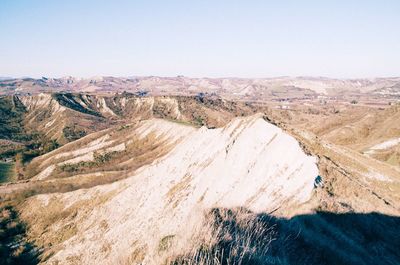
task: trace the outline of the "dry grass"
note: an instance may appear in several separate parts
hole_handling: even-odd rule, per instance
[[[397,232],[400,221],[399,217],[384,215],[375,213],[363,214],[351,213],[339,214],[324,212],[317,212],[313,214],[295,216],[289,219],[279,218],[264,213],[256,214],[244,209],[219,209],[211,210],[202,229],[193,242],[192,249],[180,249],[184,254],[167,257],[165,264],[179,265],[183,264],[222,265],[278,264],[283,265],[312,264],[347,264],[366,265],[384,264],[391,265],[400,263],[400,256],[397,250],[400,246],[400,238]]]
[[[239,208],[234,210],[226,209],[213,209],[206,215],[204,223],[201,229],[194,235],[193,242],[193,248],[189,250],[183,255],[178,255],[167,258],[165,264],[202,264],[206,265],[211,264],[265,264],[265,261],[271,258],[268,256],[271,242],[275,239],[275,224],[268,219],[264,218],[260,218],[255,214],[244,209]]]
[[[27,232],[28,237],[35,240],[35,244],[42,249],[41,259],[43,260],[47,259],[60,247],[62,243],[79,233],[79,221],[83,218],[87,218],[91,210],[111,199],[116,193],[112,191],[86,200],[78,201],[67,207],[59,198],[57,195],[49,195],[48,202],[46,205],[38,202],[36,198],[30,199],[18,206],[18,207],[22,213],[21,218],[23,221],[29,224],[29,228]],[[107,224],[103,222],[100,227],[104,228]]]

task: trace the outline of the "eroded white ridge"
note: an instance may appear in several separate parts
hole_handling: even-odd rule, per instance
[[[128,259],[130,254],[137,248],[144,248],[146,255],[143,264],[157,264],[159,242],[164,236],[173,235],[175,240],[182,242],[189,237],[195,226],[199,225],[204,212],[214,207],[244,207],[256,212],[268,212],[280,207],[301,204],[310,198],[315,177],[319,174],[315,157],[306,155],[294,138],[258,116],[243,118],[237,118],[224,128],[216,129],[201,128],[189,134],[167,155],[148,166],[142,168],[126,180],[85,190],[80,190],[56,196],[66,205],[72,205],[77,198],[93,198],[114,190],[117,194],[103,204],[95,207],[89,215],[79,215],[77,235],[64,242],[65,247],[50,258],[49,263],[56,260],[67,261],[70,256],[78,256],[83,264],[110,264],[117,259]],[[102,249],[104,245],[111,246],[105,253]],[[103,229],[105,222],[108,229]],[[168,127],[163,123],[162,129]]]

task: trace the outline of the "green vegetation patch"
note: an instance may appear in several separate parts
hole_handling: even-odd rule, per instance
[[[0,162],[0,183],[8,182],[9,181],[13,178],[14,172],[14,163],[10,163]]]
[[[95,153],[94,156],[94,161],[83,161],[78,163],[70,164],[64,164],[58,167],[61,171],[70,173],[83,172],[85,169],[96,168],[100,167],[119,155],[124,152],[112,151],[114,152],[103,153],[105,154],[99,154]]]
[[[66,139],[70,142],[76,140],[77,140],[87,135],[86,131],[78,128],[79,127],[73,126],[66,126],[63,130],[63,134],[65,138]]]
[[[174,119],[169,119],[167,118],[166,120],[182,125],[193,127],[202,127],[197,125],[199,124],[196,124],[198,123],[194,124],[189,121]]]
[[[25,108],[21,101],[17,97],[13,96],[7,96],[3,97],[0,97],[0,139],[5,139],[17,141],[24,141],[29,140],[30,137],[24,132],[23,121],[24,116],[26,112]]]

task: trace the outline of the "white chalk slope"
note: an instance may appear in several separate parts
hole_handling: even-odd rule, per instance
[[[113,264],[117,260],[122,261],[131,259],[141,250],[145,254],[144,264],[158,264],[160,255],[159,245],[162,238],[173,235],[176,244],[191,244],[186,240],[200,223],[204,211],[213,207],[246,207],[255,212],[271,211],[279,207],[286,207],[303,203],[310,198],[315,177],[319,174],[315,158],[305,154],[296,140],[277,127],[268,123],[260,116],[235,119],[224,128],[216,129],[201,128],[190,133],[167,155],[151,164],[138,170],[134,175],[123,181],[111,184],[64,194],[50,195],[39,195],[31,202],[45,204],[53,199],[64,202],[65,209],[79,202],[79,198],[90,199],[114,190],[117,194],[104,203],[89,210],[79,212],[74,222],[78,225],[78,233],[64,243],[63,249],[50,258],[49,263],[58,259],[63,264],[68,264],[72,257],[79,257],[81,264]],[[182,125],[176,124],[177,135]],[[60,223],[53,226],[59,227]]]

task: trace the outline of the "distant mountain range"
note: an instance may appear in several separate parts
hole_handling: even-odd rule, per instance
[[[131,92],[146,91],[154,95],[194,95],[200,93],[216,94],[228,98],[241,98],[251,100],[289,99],[313,99],[321,97],[363,96],[367,95],[382,98],[400,98],[400,77],[364,79],[336,79],[321,77],[285,77],[249,79],[245,78],[193,78],[181,76],[173,77],[159,77],[155,76],[137,77],[120,77],[100,76],[82,79],[68,76],[60,78],[49,78],[43,77],[39,79],[30,78],[0,79],[0,94],[16,94],[48,92],[85,92],[89,93],[98,92]]]

